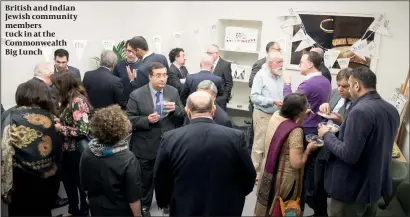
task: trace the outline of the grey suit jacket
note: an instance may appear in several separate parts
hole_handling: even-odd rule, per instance
[[[154,113],[154,109],[153,100],[149,86],[149,83],[133,91],[130,95],[127,106],[127,113],[133,129],[130,145],[131,151],[139,158],[151,160],[156,157],[162,134],[167,131],[175,129],[177,124],[184,118],[184,108],[180,100],[178,91],[173,86],[166,85],[163,90],[163,99],[171,102],[175,102],[175,111],[157,122],[152,124],[148,122],[148,115]]]
[[[341,97],[338,93],[337,87],[331,91],[329,102],[330,110],[331,111],[334,109]],[[325,148],[321,148],[318,154],[317,159],[326,161],[328,160],[330,156],[330,152],[326,149]],[[344,106],[342,106],[337,112],[342,116],[345,118],[346,110]],[[326,119],[325,121],[327,121]]]
[[[341,97],[338,93],[338,92],[337,88],[336,88],[331,91],[330,99],[329,100],[330,110],[333,110],[335,106],[336,106],[338,102],[341,98]],[[338,110],[340,111],[337,111],[340,115],[344,117],[346,112],[346,108],[343,106]]]

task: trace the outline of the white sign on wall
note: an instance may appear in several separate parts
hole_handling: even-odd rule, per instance
[[[224,42],[225,49],[229,50],[238,51],[257,51],[257,41],[258,31],[257,29],[238,27],[226,27],[225,32],[225,44]]]
[[[86,46],[87,44],[87,40],[74,40],[73,43],[75,49],[76,55],[78,60],[81,60]]]

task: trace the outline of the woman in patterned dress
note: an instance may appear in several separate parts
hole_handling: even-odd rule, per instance
[[[8,115],[3,120],[1,124],[2,128],[2,138],[1,149],[2,153],[1,164],[1,177],[2,201],[9,204],[7,216],[51,216],[51,206],[55,199],[55,193],[50,186],[54,186],[57,181],[55,175],[57,169],[56,160],[60,151],[61,144],[53,121],[53,102],[48,88],[44,82],[39,82],[34,79],[22,84],[18,87],[15,95],[17,106],[9,111]]]
[[[262,178],[258,184],[257,196],[257,200],[254,213],[255,216],[271,216],[274,205],[278,195],[285,201],[292,200],[296,200],[301,197],[301,193],[303,176],[303,167],[310,152],[317,149],[316,142],[309,143],[305,151],[303,147],[303,131],[299,124],[303,122],[305,116],[310,112],[307,100],[304,94],[298,93],[293,93],[285,97],[281,109],[273,114],[268,125],[265,141],[265,146],[266,154],[263,161],[262,168]]]
[[[68,71],[64,71],[53,75],[51,79],[54,86],[60,93],[62,110],[59,121],[57,118],[56,130],[64,136],[64,142],[62,148],[63,152],[62,159],[62,178],[69,202],[69,208],[68,213],[62,216],[87,216],[89,212],[88,204],[86,200],[86,194],[82,189],[80,184],[79,169],[79,165],[81,154],[76,144],[79,139],[88,137],[90,130],[89,118],[91,113],[91,109],[85,89],[79,81]],[[81,197],[78,197],[78,191]]]

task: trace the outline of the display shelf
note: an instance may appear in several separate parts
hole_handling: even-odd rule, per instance
[[[220,19],[218,20],[217,31],[217,35],[218,35],[217,39],[217,43],[221,48],[225,48],[224,44],[225,38],[225,31],[226,27],[239,27],[255,29],[257,30],[258,34],[256,46],[256,50],[254,51],[245,51],[248,52],[254,52],[259,53],[259,51],[261,47],[261,39],[262,25],[262,21],[256,20],[246,20],[226,19]]]
[[[242,54],[251,54],[260,56],[259,55],[259,51],[244,51],[234,50],[230,50],[222,48],[220,48],[220,51],[225,52],[239,53]]]
[[[228,61],[233,65],[235,64],[247,67],[249,69],[244,79],[236,79],[234,75],[235,71],[234,66],[232,68],[232,75],[234,83],[232,90],[232,97],[227,107],[234,110],[249,111],[249,101],[250,89],[248,85],[249,78],[252,65],[259,59],[259,55],[261,48],[261,43],[262,21],[254,20],[245,20],[223,19],[219,19],[217,27],[217,43],[220,48],[220,57]],[[257,30],[256,45],[256,50],[237,50],[227,49],[225,46],[226,27],[237,27],[248,28]]]
[[[227,104],[227,107],[231,109],[241,110],[245,111],[249,111],[249,101],[248,103],[240,102],[231,102]]]
[[[250,80],[243,80],[237,79],[233,79],[234,82],[239,82],[248,84],[248,81]]]
[[[248,111],[250,91],[251,90],[248,85],[248,82],[234,82],[234,85],[232,91],[232,97],[230,101],[227,106],[228,108],[233,109],[239,110]]]

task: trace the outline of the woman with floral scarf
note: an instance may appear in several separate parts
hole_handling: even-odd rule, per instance
[[[85,150],[82,156],[80,164],[80,171],[81,183],[88,196],[92,216],[140,216],[141,212],[140,201],[141,194],[140,179],[140,171],[138,162],[134,154],[129,150],[128,142],[125,138],[130,134],[131,126],[127,116],[117,104],[97,111],[96,111],[91,120],[91,131],[94,138],[89,144],[89,149]]]
[[[87,216],[89,212],[89,208],[86,199],[86,195],[80,186],[79,169],[79,164],[81,156],[81,147],[78,147],[78,143],[81,139],[88,138],[90,129],[89,117],[91,113],[91,109],[85,89],[79,81],[68,71],[64,71],[53,75],[51,79],[53,86],[59,91],[61,100],[61,106],[62,110],[60,114],[60,119],[56,119],[56,130],[63,135],[64,141],[62,148],[62,179],[69,202],[69,209],[67,214],[61,216]],[[79,191],[80,197],[77,195]],[[78,207],[80,201],[80,208]]]
[[[51,216],[51,205],[55,200],[55,191],[49,186],[54,186],[57,181],[55,174],[57,169],[56,160],[60,152],[61,145],[58,134],[56,132],[52,114],[54,113],[53,104],[48,88],[45,83],[33,79],[18,86],[15,97],[17,106],[9,111],[5,117],[2,117],[1,169],[1,183],[2,202],[8,204],[8,215],[2,212],[2,216]]]

